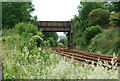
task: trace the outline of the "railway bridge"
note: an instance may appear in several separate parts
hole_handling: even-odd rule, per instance
[[[68,37],[67,35],[68,39],[68,47],[70,50],[73,46],[73,39],[72,41],[73,35],[72,26],[72,22],[70,21],[39,21],[38,24],[38,29],[41,30],[43,31],[41,32],[68,32]]]

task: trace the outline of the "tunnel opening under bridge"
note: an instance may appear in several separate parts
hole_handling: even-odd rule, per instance
[[[72,40],[73,36],[72,27],[72,22],[70,21],[39,21],[38,24],[38,30],[40,30],[44,33],[45,32],[69,32],[67,34],[68,44],[68,48],[71,49],[74,47],[73,42],[73,38]]]

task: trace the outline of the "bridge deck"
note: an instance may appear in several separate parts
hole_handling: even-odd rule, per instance
[[[44,32],[70,32],[71,30],[71,21],[39,21],[38,25],[38,29],[40,29]]]

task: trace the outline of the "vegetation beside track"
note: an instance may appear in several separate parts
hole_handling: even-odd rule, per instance
[[[120,3],[118,2],[109,2],[111,3],[105,2],[107,3],[101,2],[80,2],[80,4],[78,8],[78,14],[72,19],[73,25],[73,41],[76,46],[75,50],[76,49],[82,51],[84,51],[98,53],[109,55],[113,55],[120,56],[120,24]]]
[[[73,59],[69,60],[66,60],[66,58],[61,57],[55,54],[56,53],[50,50],[41,50],[41,47],[36,48],[31,51],[32,52],[30,55],[29,54],[29,51],[27,47],[25,45],[24,48],[22,51],[16,47],[18,46],[20,42],[24,42],[26,40],[18,40],[22,37],[21,36],[16,34],[17,35],[12,36],[13,39],[11,41],[11,35],[10,37],[8,33],[8,36],[3,36],[4,40],[2,44],[2,53],[3,63],[4,71],[3,69],[4,74],[4,78],[7,79],[118,79],[118,67],[114,66],[113,65],[112,68],[113,69],[108,70],[108,69],[103,67],[99,61],[98,66],[91,65],[85,64],[84,63],[84,68],[83,65],[81,62],[79,62],[75,64],[74,63]],[[106,64],[106,66],[111,67],[110,66]],[[28,59],[28,54],[29,55],[29,58]]]
[[[81,62],[79,62],[75,64],[73,64],[73,60],[66,61],[66,59],[57,55],[52,51],[48,50],[41,50],[41,48],[37,49],[35,49],[39,51],[39,52],[33,55],[30,55],[29,60],[27,58],[28,52],[26,49],[26,53],[22,53],[19,51],[15,49],[11,50],[9,49],[5,49],[8,47],[3,46],[3,57],[4,75],[5,79],[118,79],[118,68],[116,66],[112,66],[112,67],[112,69],[108,70],[108,69],[103,67],[101,62],[98,63],[98,66],[91,65],[85,64],[84,63],[84,68]],[[111,66],[110,66],[106,64],[109,67],[111,67]]]

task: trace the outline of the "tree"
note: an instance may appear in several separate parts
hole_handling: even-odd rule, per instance
[[[103,2],[81,2],[79,7],[78,8],[79,15],[80,19],[84,20],[88,18],[89,13],[94,9],[98,8],[102,8],[104,4]]]
[[[10,28],[14,27],[14,25],[19,23],[20,22],[35,22],[36,18],[37,17],[32,17],[31,14],[32,10],[33,12],[34,10],[33,6],[31,2],[3,2],[2,5],[2,24],[3,28]]]
[[[101,8],[96,9],[92,10],[89,14],[89,25],[99,25],[103,27],[107,25],[108,27],[109,21],[109,15],[110,15],[108,11]]]
[[[114,6],[114,10],[112,11],[116,12],[120,12],[120,1],[118,2],[112,2],[112,3]]]
[[[102,8],[104,5],[104,3],[102,2],[81,2],[79,6],[78,7],[78,15],[74,15],[76,16],[72,19],[73,25],[73,31],[74,39],[76,39],[72,41],[76,44],[78,44],[80,42],[80,38],[82,35],[82,34],[88,26],[88,21],[89,13],[94,9],[98,8]]]
[[[105,9],[109,11],[111,13],[116,12],[114,13],[120,12],[120,1],[118,2],[113,2],[107,1],[109,2],[104,2],[103,10],[104,9]]]

